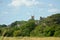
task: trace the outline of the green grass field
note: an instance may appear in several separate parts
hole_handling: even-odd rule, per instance
[[[0,40],[56,40],[60,40],[60,38],[58,37],[40,37],[42,38],[36,37],[5,37],[2,39],[1,38],[0,36]]]

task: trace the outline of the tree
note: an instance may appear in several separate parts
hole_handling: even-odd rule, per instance
[[[3,24],[1,25],[0,26],[1,27],[7,27],[7,25]]]
[[[56,37],[60,37],[60,30],[58,31],[56,31],[54,35]]]

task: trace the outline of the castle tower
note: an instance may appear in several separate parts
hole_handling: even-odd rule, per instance
[[[34,20],[34,16],[31,16],[31,19]]]
[[[40,20],[43,20],[43,17],[40,17]]]

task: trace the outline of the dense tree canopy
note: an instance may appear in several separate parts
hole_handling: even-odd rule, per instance
[[[1,35],[9,37],[14,37],[15,36],[16,37],[21,36],[25,37],[23,36],[28,36],[41,37],[47,37],[51,36],[60,37],[60,13],[56,13],[58,14],[54,14],[50,16],[49,16],[46,18],[39,17],[42,18],[40,20],[30,19],[27,21],[16,21],[9,25],[4,25],[6,24],[0,25],[0,36],[3,36]],[[34,17],[33,16],[33,18],[34,18]]]

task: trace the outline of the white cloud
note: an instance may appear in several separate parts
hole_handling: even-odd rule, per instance
[[[15,6],[16,8],[16,6],[20,6],[24,5],[27,6],[31,6],[39,4],[39,2],[35,0],[11,0],[13,1],[9,4],[7,5],[11,6]]]
[[[49,9],[48,12],[52,12],[55,13],[60,12],[60,10],[58,9]]]
[[[52,7],[54,5],[51,3],[47,5],[50,7]]]

